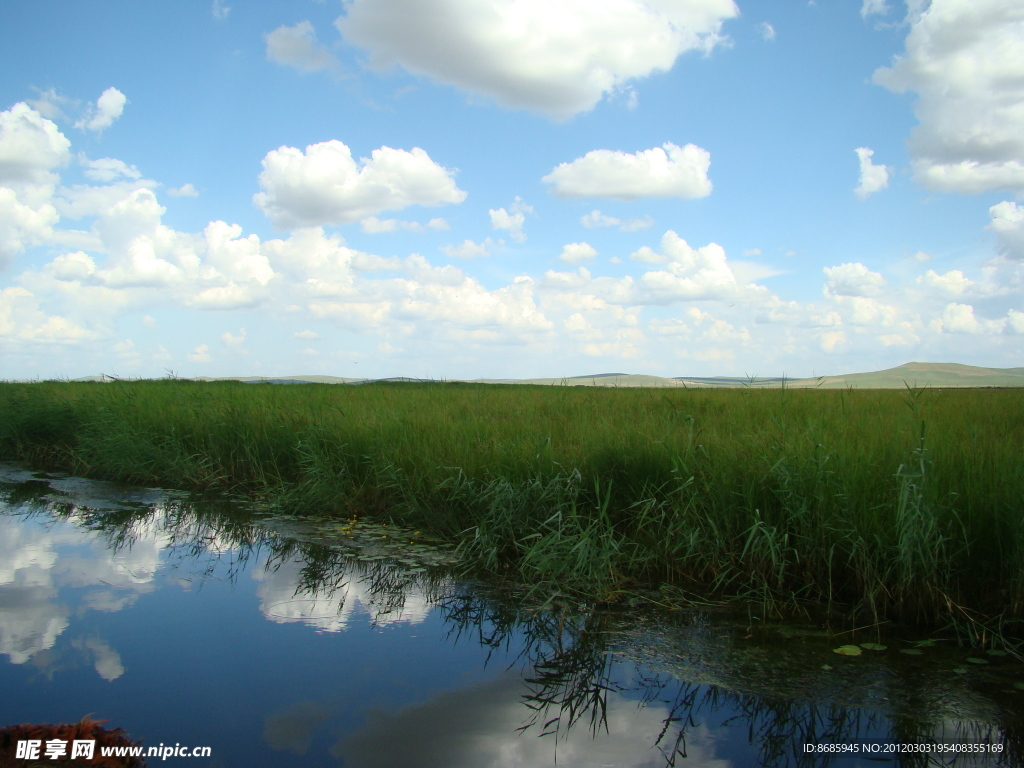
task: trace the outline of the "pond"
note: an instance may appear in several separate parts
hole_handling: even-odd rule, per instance
[[[667,611],[645,606],[596,607],[561,598],[544,602],[451,578],[455,552],[417,532],[356,520],[330,522],[287,519],[227,502],[201,502],[170,491],[132,488],[0,465],[0,725],[79,722],[86,714],[171,757],[148,757],[148,765],[511,768],[543,766],[726,766],[1019,765],[1024,744],[1024,664],[1011,655],[959,648],[955,643],[825,631],[821,626],[760,620],[753,612],[707,610]],[[195,747],[209,747],[205,756],[181,756]]]

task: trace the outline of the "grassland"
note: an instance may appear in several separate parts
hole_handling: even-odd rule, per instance
[[[539,585],[610,599],[639,584],[660,584],[666,598],[756,599],[769,606],[823,605],[863,624],[894,619],[931,626],[953,623],[982,643],[991,631],[1024,638],[1024,633],[1024,464],[1024,390],[620,389],[468,384],[266,385],[168,380],[143,382],[0,384],[0,457],[110,479],[183,488],[230,490],[296,512],[329,516],[381,515],[458,540],[472,568]]]

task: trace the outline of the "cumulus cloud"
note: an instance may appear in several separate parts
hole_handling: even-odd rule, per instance
[[[854,191],[858,198],[865,199],[872,194],[888,186],[890,167],[883,165],[875,165],[871,159],[874,153],[871,149],[862,147],[855,150],[859,160],[860,176],[858,185]]]
[[[67,163],[70,158],[70,141],[62,134],[54,123],[24,103],[17,103],[8,110],[0,113],[0,184],[7,186],[18,183],[51,184],[57,182],[53,170]]]
[[[229,349],[237,352],[244,351],[243,347],[246,339],[246,333],[245,328],[240,328],[238,334],[233,334],[230,332],[226,332],[221,335],[221,339],[224,345]]]
[[[876,70],[873,81],[897,93],[917,92],[915,111],[920,124],[913,130],[908,145],[912,156],[915,178],[928,188],[969,194],[998,189],[1024,190],[1024,58],[1019,54],[1024,47],[1024,5],[1016,0],[933,0],[925,11],[911,15],[911,28],[905,43],[905,53],[896,57],[892,65]]]
[[[571,243],[564,246],[558,259],[569,264],[578,264],[596,256],[598,252],[591,246],[583,241],[578,243]]]
[[[101,182],[111,182],[122,178],[134,180],[141,178],[141,172],[134,166],[130,166],[122,161],[114,158],[102,158],[95,160],[89,160],[85,155],[79,154],[79,163],[83,167],[85,176],[90,179]]]
[[[973,306],[967,304],[949,303],[943,311],[938,324],[942,332],[958,334],[974,334],[997,333],[1002,332],[1006,320],[992,320],[980,319],[975,316]]]
[[[728,264],[724,249],[715,242],[695,249],[670,229],[662,236],[659,253],[645,246],[630,254],[632,260],[662,266],[659,270],[646,272],[636,281],[629,277],[623,279],[608,295],[626,303],[639,304],[666,304],[682,301],[702,299],[722,299],[734,296],[738,287],[735,277]]]
[[[53,205],[48,202],[48,196],[37,191],[24,192],[20,195],[9,187],[0,187],[0,268],[5,267],[14,257],[28,246],[45,242],[53,236],[53,229],[60,217]]]
[[[490,247],[493,247],[493,242],[490,238],[486,238],[482,243],[476,243],[468,238],[458,245],[449,245],[441,246],[440,249],[444,254],[450,258],[470,259],[482,256],[490,256]]]
[[[917,278],[918,283],[929,290],[929,292],[950,296],[961,296],[976,284],[964,275],[960,270],[953,270],[941,275],[932,270],[928,270],[924,275]]]
[[[621,231],[630,232],[646,229],[653,225],[654,221],[650,216],[625,220],[603,214],[600,210],[596,209],[580,218],[580,223],[586,228],[597,228],[618,226]]]
[[[521,198],[517,196],[507,212],[505,208],[490,209],[489,213],[492,229],[508,231],[511,238],[518,242],[524,242],[526,238],[522,231],[525,220],[525,213],[533,213],[533,207],[525,203]]]
[[[209,349],[208,345],[202,344],[196,347],[192,352],[187,355],[188,359],[193,362],[208,362],[212,359],[209,353]]]
[[[347,41],[368,51],[370,65],[379,68],[399,64],[408,71],[491,98],[503,105],[541,112],[559,121],[591,109],[604,97],[627,88],[629,82],[672,67],[679,55],[694,50],[707,53],[722,42],[721,23],[739,14],[733,0],[610,0],[597,4],[583,0],[562,0],[555,7],[543,0],[350,0],[335,24]]]
[[[318,42],[315,31],[311,23],[307,19],[291,27],[282,26],[265,35],[267,59],[275,63],[290,66],[301,71],[310,72],[336,69],[339,65],[338,60]]]
[[[27,342],[33,345],[44,344],[71,344],[95,339],[99,335],[64,316],[47,314],[40,305],[39,297],[28,290],[19,286],[0,289],[0,338],[7,342],[14,341]]]
[[[886,282],[882,275],[872,271],[860,263],[845,263],[835,267],[827,267],[823,270],[826,278],[825,289],[826,295],[833,296],[870,297],[877,295]]]
[[[221,20],[226,20],[231,10],[231,7],[224,5],[221,0],[214,0],[211,8],[211,12],[214,19]]]
[[[60,217],[53,200],[54,187],[60,178],[55,170],[70,160],[70,141],[60,132],[55,124],[24,103],[19,103],[0,114],[0,268],[4,267],[19,253],[29,246],[45,243],[54,236],[54,228]]]
[[[110,87],[103,92],[94,105],[90,105],[83,117],[75,123],[75,128],[96,132],[100,132],[110,126],[122,115],[124,107],[127,102],[126,96],[116,88]]]
[[[1024,207],[1014,202],[1004,201],[993,206],[989,209],[990,221],[988,228],[996,233],[998,247],[1001,254],[1009,258],[1017,260],[1024,260]]]
[[[766,22],[762,22],[758,27],[758,30],[764,40],[769,41],[773,41],[776,37],[776,31],[770,23]]]
[[[357,162],[352,157],[349,147],[337,140],[307,146],[305,152],[293,147],[283,146],[265,155],[259,181],[263,190],[254,196],[254,201],[278,228],[288,229],[354,222],[388,210],[399,210],[412,205],[434,206],[463,202],[467,193],[457,188],[452,172],[435,163],[422,148],[407,151],[384,146]]]
[[[633,200],[646,197],[672,197],[693,198],[704,197],[711,193],[712,185],[707,175],[710,164],[710,153],[694,144],[679,147],[671,143],[632,154],[619,151],[595,150],[569,163],[562,163],[541,180],[552,185],[552,192],[562,197],[605,197],[623,200]]]
[[[167,189],[168,194],[174,197],[195,197],[199,195],[199,193],[192,183],[187,183],[179,187]]]

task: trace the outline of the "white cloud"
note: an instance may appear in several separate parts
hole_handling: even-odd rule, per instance
[[[440,249],[445,255],[451,258],[471,259],[480,256],[489,256],[493,241],[489,238],[485,238],[485,240],[479,244],[467,239],[457,246],[449,245],[441,246]]]
[[[292,27],[282,26],[265,35],[267,59],[275,63],[289,66],[307,72],[336,69],[339,65],[338,60],[318,42],[315,30],[308,20],[299,23]]]
[[[630,277],[622,279],[609,293],[609,297],[622,303],[639,304],[668,304],[687,300],[731,298],[736,295],[738,286],[734,275],[728,265],[724,249],[715,242],[695,249],[670,229],[662,236],[659,253],[646,246],[630,254],[630,259],[650,264],[663,265],[661,270],[645,272],[636,282]]]
[[[413,232],[423,232],[428,229],[439,230],[445,230],[450,228],[446,220],[442,218],[431,218],[426,225],[413,221],[403,221],[396,219],[381,219],[371,216],[360,221],[360,227],[363,232],[369,234],[389,233],[400,229]]]
[[[126,339],[115,344],[113,350],[117,355],[123,359],[134,359],[138,358],[138,352],[132,339]]]
[[[940,326],[942,331],[946,333],[969,334],[997,333],[1003,330],[1006,320],[998,321],[979,319],[974,315],[974,309],[971,305],[956,303],[949,303],[940,316]]]
[[[199,196],[198,190],[194,187],[192,183],[187,183],[179,187],[167,189],[168,194],[174,197],[194,197]]]
[[[7,341],[20,341],[35,344],[71,344],[86,340],[95,339],[97,335],[65,317],[56,315],[48,315],[39,307],[39,299],[31,292],[21,287],[0,288],[0,339]]]
[[[974,282],[964,276],[960,270],[953,270],[941,275],[932,270],[928,270],[924,275],[917,278],[917,282],[933,292],[949,296],[960,296],[974,286]]]
[[[585,215],[580,218],[580,223],[587,228],[596,228],[618,226],[621,231],[630,232],[648,228],[653,225],[654,221],[650,216],[625,220],[603,214],[600,210],[595,209],[590,213]]]
[[[209,353],[209,349],[208,345],[202,344],[196,347],[193,352],[188,354],[188,360],[195,362],[208,362],[212,359]]]
[[[90,160],[83,154],[79,154],[79,163],[84,169],[84,174],[92,180],[102,182],[112,182],[121,178],[133,180],[141,178],[141,172],[134,166],[130,166],[122,161],[114,158],[102,158],[95,160]]]
[[[897,93],[913,91],[918,94],[915,112],[920,124],[913,130],[908,145],[912,156],[915,178],[927,187],[938,190],[971,193],[1000,189],[1024,190],[1024,56],[1024,5],[1017,0],[933,0],[922,13],[909,13],[912,22],[904,54],[896,57],[891,67],[877,69],[874,81]]]
[[[766,22],[762,22],[758,27],[758,30],[764,40],[769,41],[773,41],[776,37],[776,31],[770,23]]]
[[[59,213],[53,202],[54,185],[60,180],[55,170],[70,161],[70,141],[60,132],[55,124],[24,103],[19,103],[0,114],[0,268],[4,268],[14,256],[29,246],[45,243],[54,235],[54,226],[59,222]]]
[[[302,331],[296,332],[293,334],[295,338],[298,338],[308,340],[316,340],[320,338],[319,334],[313,331],[309,330],[304,330]]]
[[[598,252],[591,246],[583,241],[578,243],[571,243],[564,246],[559,258],[562,261],[569,264],[578,264],[596,256]]]
[[[221,20],[226,20],[231,10],[231,7],[224,5],[221,0],[214,0],[211,8],[211,12],[214,19]]]
[[[713,187],[707,175],[710,164],[710,153],[691,143],[681,148],[671,143],[661,146],[631,154],[619,151],[594,150],[570,163],[562,163],[541,180],[553,185],[552,192],[563,197],[605,197],[626,200],[633,200],[645,197],[671,197],[694,198],[708,196]]]
[[[1024,334],[1024,312],[1011,309],[1008,311],[1007,322],[1007,330],[1013,333]]]
[[[237,335],[227,332],[223,333],[221,336],[222,341],[227,348],[236,351],[244,351],[243,349],[246,338],[246,333],[245,328],[240,328]]]
[[[305,152],[284,145],[264,156],[259,182],[263,190],[252,198],[277,227],[288,229],[354,222],[387,210],[399,210],[412,205],[434,206],[464,201],[466,193],[456,187],[452,172],[433,162],[426,152],[418,147],[408,151],[386,147],[374,150],[369,159],[353,160],[349,147],[337,140],[307,146]]]
[[[860,176],[858,185],[854,191],[858,198],[865,199],[872,194],[888,186],[890,168],[886,165],[874,165],[871,159],[874,153],[871,149],[862,147],[855,150],[859,160]]]
[[[720,31],[723,21],[739,14],[733,0],[609,0],[596,4],[587,0],[561,0],[555,6],[544,0],[351,0],[345,4],[346,13],[334,23],[347,41],[370,52],[370,65],[381,69],[398,63],[411,73],[424,75],[472,93],[486,95],[507,106],[538,111],[560,121],[592,108],[602,97],[623,90],[630,81],[671,69],[678,56],[692,50],[708,52],[723,41]]]
[[[43,184],[53,184],[57,180],[52,170],[67,163],[70,158],[70,142],[59,130],[55,124],[24,103],[17,103],[8,110],[0,113],[0,184],[7,185],[22,183]]]
[[[492,229],[508,231],[511,238],[518,242],[524,242],[526,238],[522,231],[525,220],[525,213],[533,213],[533,207],[525,203],[517,195],[508,212],[505,208],[490,209],[489,213]]]
[[[883,15],[888,14],[890,9],[887,4],[887,0],[863,0],[860,13],[863,18],[873,15]]]
[[[83,117],[75,123],[75,127],[84,130],[100,132],[111,125],[122,115],[124,107],[127,102],[126,96],[116,88],[110,87],[101,94],[95,105],[90,106]]]
[[[929,261],[933,258],[932,254],[922,251],[918,251],[913,254],[909,257],[913,260],[923,263]]]
[[[31,99],[26,102],[44,117],[51,120],[58,119],[67,119],[61,105],[71,105],[73,101],[57,93],[55,89],[51,88],[46,91],[38,91],[40,98],[33,100]]]
[[[19,196],[12,188],[0,187],[0,268],[5,267],[14,256],[24,250],[25,247],[45,242],[53,236],[53,228],[60,219],[56,210],[47,200],[48,195],[29,192]],[[27,200],[23,203],[19,197]]]
[[[1000,253],[1009,258],[1017,260],[1024,260],[1024,207],[1014,202],[1004,201],[993,206],[989,209],[990,221],[988,228],[995,232]]]
[[[842,296],[869,297],[877,295],[886,282],[882,275],[872,271],[862,264],[858,263],[847,263],[834,267],[827,267],[823,270],[826,278],[825,291],[826,296]]]
[[[759,248],[754,248],[750,249],[746,249],[742,251],[742,256],[757,256],[762,254],[762,250]]]

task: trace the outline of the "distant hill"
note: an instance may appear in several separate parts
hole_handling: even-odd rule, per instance
[[[820,379],[805,379],[793,383],[796,387],[818,386],[825,388],[902,388],[906,386],[919,387],[1024,387],[1024,368],[986,368],[953,363],[924,363],[912,362],[894,368],[875,372],[859,373],[824,377]]]
[[[781,377],[684,377],[670,378],[641,374],[611,373],[555,378],[450,380],[465,383],[522,384],[561,386],[640,387],[665,388],[700,388],[704,387],[727,388],[777,388],[783,386],[798,388],[858,388],[877,389],[913,387],[952,388],[977,387],[1024,387],[1024,367],[1010,368],[990,368],[951,363],[927,363],[911,362],[897,367],[880,371],[796,379]],[[373,381],[392,382],[413,382],[426,380],[401,377],[374,380],[315,375],[304,376],[195,378],[196,381],[237,381],[256,384],[299,384],[310,383],[333,384],[359,384]],[[79,378],[71,381],[114,381],[110,376],[99,375]]]

